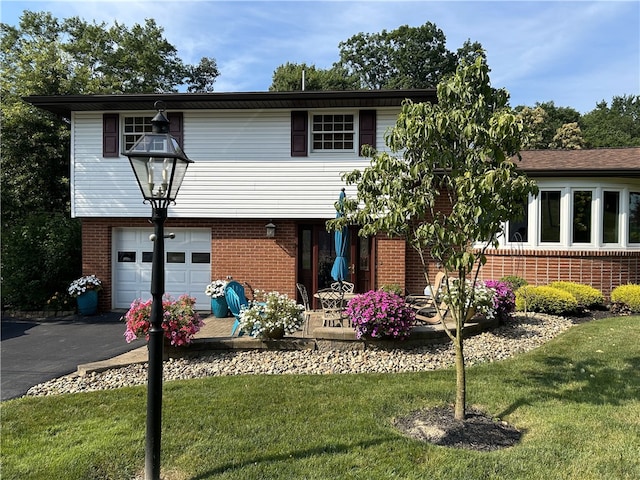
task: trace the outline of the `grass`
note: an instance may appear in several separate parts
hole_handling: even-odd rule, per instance
[[[438,447],[406,438],[391,426],[392,418],[418,409],[454,401],[455,372],[451,370],[424,373],[316,376],[236,376],[165,383],[163,410],[162,473],[167,480],[240,479],[507,479],[640,479],[640,317],[617,317],[578,325],[543,347],[506,361],[468,368],[468,402],[520,428],[525,434],[516,447],[487,453]],[[147,390],[137,387],[102,392],[13,400],[2,403],[2,479],[131,479],[143,471]]]

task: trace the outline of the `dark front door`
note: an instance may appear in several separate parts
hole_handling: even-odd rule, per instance
[[[306,286],[311,301],[314,293],[321,289],[330,287],[334,280],[331,276],[331,272],[336,256],[334,233],[327,232],[324,223],[300,225],[298,235],[298,281]],[[354,283],[356,292],[364,292],[372,288],[373,263],[372,258],[373,247],[370,239],[357,236],[357,227],[351,227],[349,233],[349,246],[347,250],[347,262],[350,274],[346,280]],[[313,308],[318,308],[317,302],[313,299]]]

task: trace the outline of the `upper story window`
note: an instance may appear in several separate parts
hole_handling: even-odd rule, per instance
[[[151,116],[128,116],[123,118],[123,138],[124,150],[130,150],[143,133],[152,133]]]
[[[355,131],[353,114],[314,114],[312,117],[312,151],[342,151],[347,150],[352,151],[354,148],[354,139]]]

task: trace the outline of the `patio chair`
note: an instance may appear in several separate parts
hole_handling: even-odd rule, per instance
[[[344,293],[353,293],[355,286],[353,283],[350,282],[340,281],[336,282],[332,282],[331,287],[333,290],[338,290],[343,292]]]
[[[317,295],[321,303],[323,314],[323,326],[342,327],[348,319],[344,314],[345,305],[344,298],[344,292],[330,288],[318,291]]]
[[[408,295],[405,299],[406,303],[414,309],[416,314],[416,321],[420,323],[435,324],[440,323],[442,319],[448,312],[448,307],[445,303],[440,303],[438,308],[436,308],[442,283],[445,277],[444,272],[438,272],[432,285],[425,289],[425,295]]]
[[[231,336],[234,335],[240,324],[239,320],[240,318],[240,313],[243,307],[248,306],[248,301],[245,295],[244,287],[236,281],[229,281],[226,286],[224,293],[229,309],[235,318],[235,321],[231,332]],[[240,330],[237,336],[242,336],[244,332]]]
[[[296,283],[296,287],[300,293],[305,310],[304,314],[305,316],[305,324],[303,334],[308,333],[312,309],[311,311],[308,293],[306,288],[304,284],[300,283]]]

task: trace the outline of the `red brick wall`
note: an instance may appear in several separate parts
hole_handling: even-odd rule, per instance
[[[376,237],[376,275],[374,288],[379,288],[386,284],[396,284],[404,288],[406,280],[405,243],[403,239],[393,239],[383,235]]]
[[[277,220],[276,238],[266,238],[265,220],[213,220],[168,218],[164,228],[212,228],[212,254],[211,279],[223,279],[230,275],[236,280],[249,283],[253,289],[276,290],[296,298],[297,250],[297,223],[292,220]],[[615,286],[627,283],[640,283],[638,272],[640,252],[577,252],[493,250],[489,252],[488,261],[481,271],[481,279],[498,279],[506,275],[519,275],[534,285],[546,284],[559,279],[590,285],[602,291],[607,298]],[[104,282],[104,289],[99,298],[99,308],[104,311],[111,309],[112,247],[112,227],[150,227],[146,219],[106,219],[84,219],[82,223],[83,257],[83,275],[95,274]],[[398,284],[408,293],[421,293],[426,285],[419,256],[402,240],[381,236],[376,237],[375,250],[377,256],[374,289],[386,284]],[[434,261],[427,266],[429,278],[433,280],[439,267]]]
[[[295,299],[296,293],[296,250],[297,240],[296,223],[292,221],[273,221],[277,226],[275,238],[266,238],[265,221],[234,221],[191,219],[176,219],[168,218],[165,224],[165,231],[174,228],[212,228],[212,266],[211,279],[223,279],[230,275],[236,280],[249,283],[253,289],[276,290]],[[151,225],[144,219],[101,218],[103,219],[83,219],[82,226],[83,255],[82,262],[83,274],[96,274],[103,282],[104,288],[99,297],[99,310],[106,311],[112,308],[112,262],[111,258],[112,244],[111,232],[114,227],[147,227]]]

